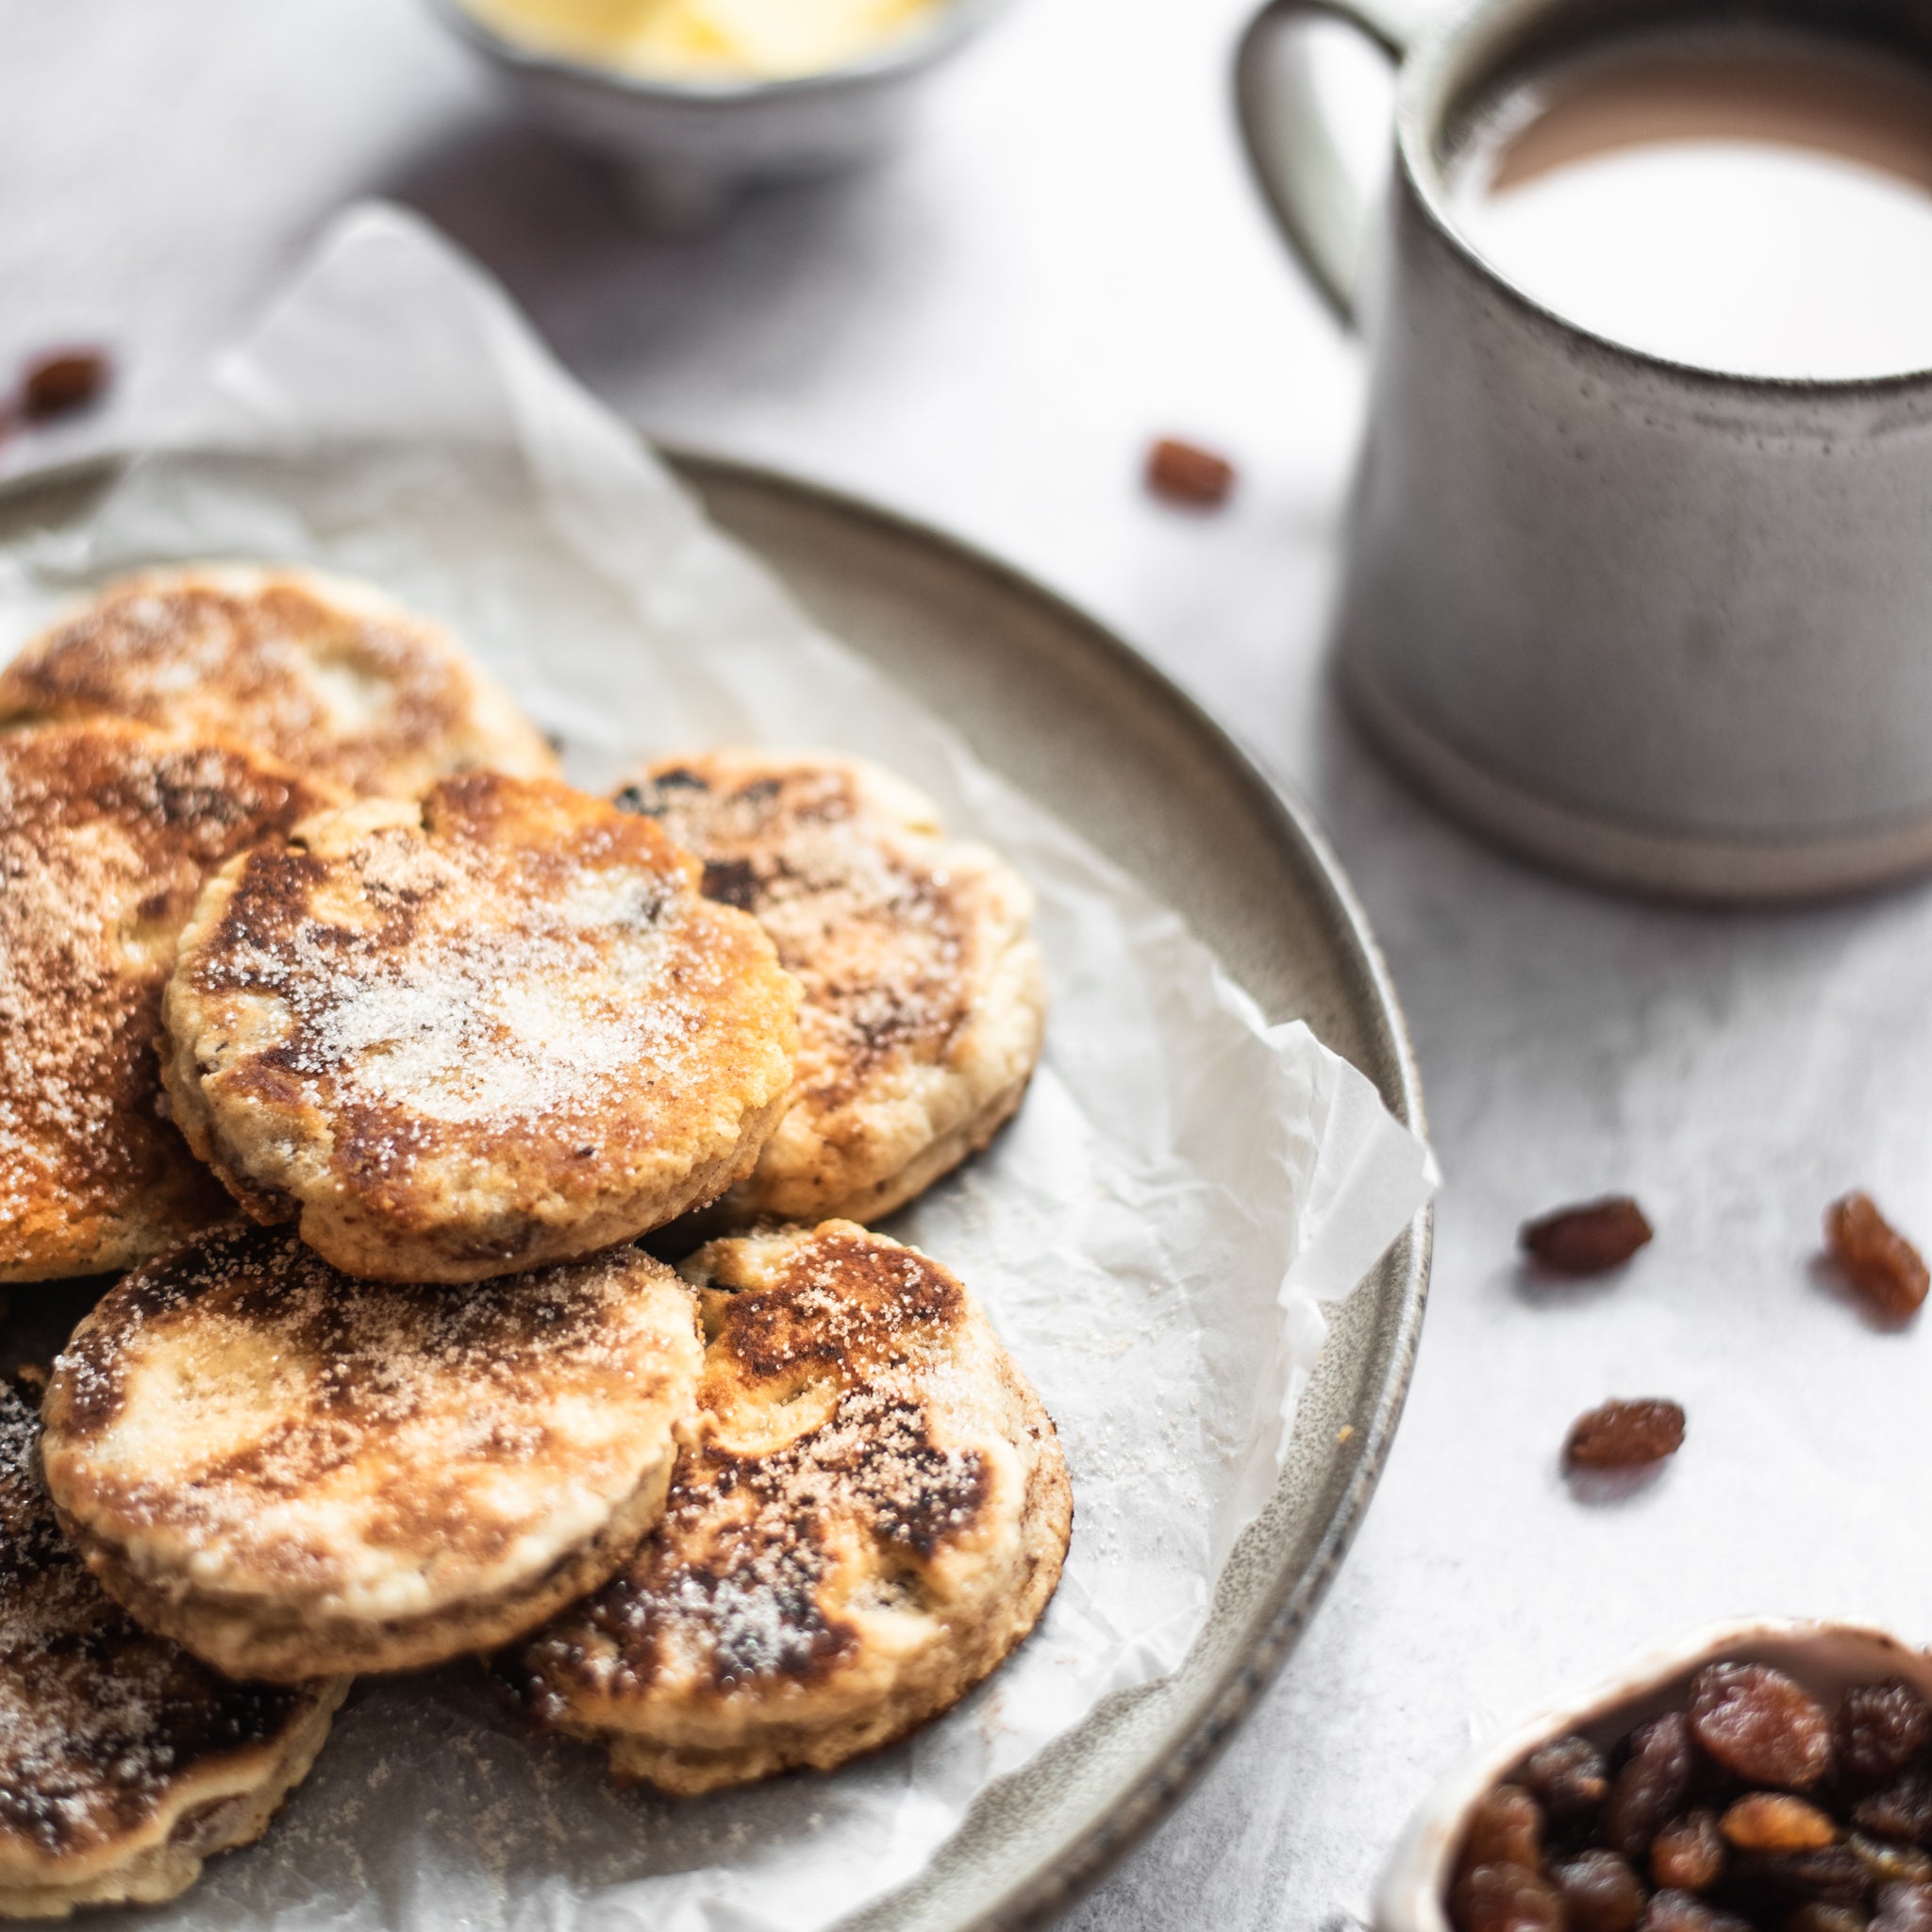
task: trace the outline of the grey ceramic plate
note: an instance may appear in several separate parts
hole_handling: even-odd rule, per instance
[[[986,762],[1031,793],[1185,915],[1274,1020],[1297,1017],[1370,1076],[1395,1115],[1421,1128],[1419,1078],[1392,985],[1346,881],[1302,806],[1281,793],[1196,707],[1111,633],[1012,571],[925,528],[826,491],[745,466],[683,453],[673,459],[722,525],[767,559],[822,622],[951,721]],[[977,1932],[1032,1922],[1067,1904],[1176,1800],[1265,1687],[1304,1627],[1351,1541],[1385,1459],[1406,1393],[1426,1294],[1431,1223],[1425,1211],[1331,1321],[1331,1341],[1299,1412],[1288,1468],[1271,1506],[1237,1546],[1207,1627],[1174,1678],[1113,1699],[1023,1773],[992,1790],[919,1880],[852,1922],[868,1932]],[[100,464],[0,489],[0,538],[73,514],[112,472]]]

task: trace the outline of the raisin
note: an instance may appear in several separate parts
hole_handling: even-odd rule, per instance
[[[1854,1833],[1848,1840],[1849,1847],[1860,1859],[1873,1881],[1881,1886],[1887,1883],[1932,1884],[1932,1859],[1917,1849],[1891,1844]]]
[[[1835,1719],[1834,1742],[1840,1774],[1864,1785],[1877,1785],[1895,1774],[1932,1738],[1932,1709],[1909,1682],[1895,1676],[1881,1683],[1855,1687],[1846,1692]]]
[[[1885,1787],[1859,1799],[1851,1811],[1853,1824],[1876,1838],[1907,1844],[1932,1836],[1932,1779],[1923,1770],[1909,1769]]]
[[[1722,1766],[1752,1783],[1794,1790],[1807,1789],[1823,1776],[1832,1762],[1830,1724],[1821,1705],[1789,1675],[1767,1665],[1725,1662],[1707,1666],[1691,1680],[1689,1717],[1698,1743]]]
[[[1591,1849],[1554,1867],[1550,1874],[1565,1907],[1568,1932],[1630,1932],[1641,1916],[1647,1900],[1645,1890],[1629,1862],[1611,1850]]]
[[[1654,1840],[1651,1849],[1651,1872],[1658,1887],[1692,1891],[1706,1891],[1723,1873],[1724,1847],[1714,1814],[1707,1810],[1696,1810],[1664,1827]]]
[[[1924,1302],[1932,1277],[1917,1249],[1887,1223],[1869,1195],[1856,1191],[1832,1204],[1825,1215],[1826,1249],[1858,1289],[1885,1313],[1895,1318],[1909,1315]]]
[[[1641,1932],[1752,1932],[1746,1922],[1712,1907],[1689,1892],[1666,1889],[1653,1895],[1641,1924]]]
[[[1527,1792],[1507,1782],[1489,1791],[1473,1808],[1459,1860],[1464,1871],[1482,1865],[1514,1865],[1535,1872],[1541,1865],[1542,1819],[1540,1807]]]
[[[1895,1884],[1885,1885],[1880,1893],[1878,1909],[1871,1922],[1872,1932],[1932,1932],[1932,1888],[1923,1884]]]
[[[1577,1276],[1600,1274],[1624,1264],[1654,1238],[1654,1230],[1634,1198],[1614,1196],[1567,1208],[1523,1224],[1519,1232],[1520,1246],[1542,1266],[1555,1273]]]
[[[1674,1402],[1653,1399],[1611,1401],[1576,1419],[1565,1446],[1565,1461],[1573,1467],[1619,1468],[1653,1463],[1675,1453],[1684,1441],[1685,1411]]]
[[[1682,1712],[1669,1712],[1646,1724],[1632,1734],[1630,1755],[1615,1779],[1605,1815],[1606,1835],[1610,1844],[1634,1862],[1645,1855],[1660,1827],[1680,1809],[1697,1764],[1689,1721]]]
[[[1459,1932],[1564,1932],[1564,1907],[1557,1890],[1534,1873],[1515,1865],[1478,1865],[1465,1874],[1456,1887],[1453,1914]]]
[[[1791,1852],[1814,1850],[1837,1842],[1840,1833],[1833,1820],[1816,1807],[1789,1793],[1758,1791],[1740,1796],[1724,1813],[1721,1826],[1724,1838],[1735,1846],[1747,1851]]]
[[[1219,507],[1230,495],[1237,477],[1232,464],[1220,455],[1190,442],[1174,439],[1161,439],[1150,447],[1146,466],[1146,481],[1151,491],[1166,499],[1200,508]]]
[[[98,400],[111,380],[111,362],[103,351],[75,349],[44,354],[29,363],[23,381],[20,407],[24,419],[37,424],[84,408]]]
[[[1608,1772],[1602,1755],[1589,1740],[1574,1735],[1557,1738],[1533,1753],[1516,1772],[1514,1781],[1530,1790],[1552,1819],[1568,1819],[1582,1816],[1601,1806],[1609,1790]]]
[[[755,910],[765,889],[753,863],[741,858],[705,861],[700,891],[705,898],[746,911]]]

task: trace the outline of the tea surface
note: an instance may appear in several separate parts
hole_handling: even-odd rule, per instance
[[[1541,303],[1595,332],[1674,360],[1740,373],[1788,377],[1861,377],[1932,366],[1932,75],[1840,42],[1743,30],[1643,37],[1553,69],[1491,104],[1450,173],[1458,217],[1472,242],[1516,284]]]

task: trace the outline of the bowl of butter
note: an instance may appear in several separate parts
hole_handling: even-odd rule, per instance
[[[496,68],[531,116],[570,140],[617,161],[645,211],[668,224],[700,225],[725,210],[741,190],[760,181],[837,172],[876,155],[900,134],[923,79],[983,24],[1002,0],[431,0],[440,15]]]

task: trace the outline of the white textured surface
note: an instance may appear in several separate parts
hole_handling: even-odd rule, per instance
[[[846,482],[997,547],[1120,625],[1312,796],[1380,931],[1414,1025],[1443,1167],[1435,1293],[1408,1415],[1358,1544],[1282,1681],[1194,1795],[1069,1922],[1082,1932],[1321,1927],[1359,1907],[1401,1819],[1471,1739],[1699,1617],[1728,1612],[1865,1609],[1932,1636],[1932,1558],[1918,1529],[1932,1497],[1924,1390],[1932,1332],[1877,1335],[1808,1274],[1820,1208],[1856,1180],[1932,1236],[1932,900],[1918,890],[1852,908],[1774,917],[1706,917],[1602,900],[1497,860],[1416,808],[1338,722],[1317,678],[1321,630],[1360,386],[1357,363],[1284,262],[1244,180],[1224,110],[1226,57],[1246,0],[1029,0],[947,80],[916,150],[868,180],[768,200],[715,242],[673,250],[635,240],[598,176],[502,121],[476,77],[406,0],[14,1],[0,21],[0,358],[68,329],[106,334],[148,372],[223,327],[278,273],[325,210],[354,192],[396,192],[425,208],[503,274],[576,369],[648,426]],[[1510,1241],[1524,1213],[1611,1184],[1634,1187],[1664,1233],[1624,1283],[1537,1305],[1517,1285]],[[1573,1500],[1554,1466],[1568,1419],[1607,1392],[1678,1394],[1691,1411],[1688,1448],[1654,1489],[1616,1506]],[[1243,463],[1244,491],[1227,516],[1194,522],[1143,503],[1133,475],[1143,437],[1170,425],[1225,443]],[[1884,1447],[1913,1458],[1904,1478],[1874,1474]]]

